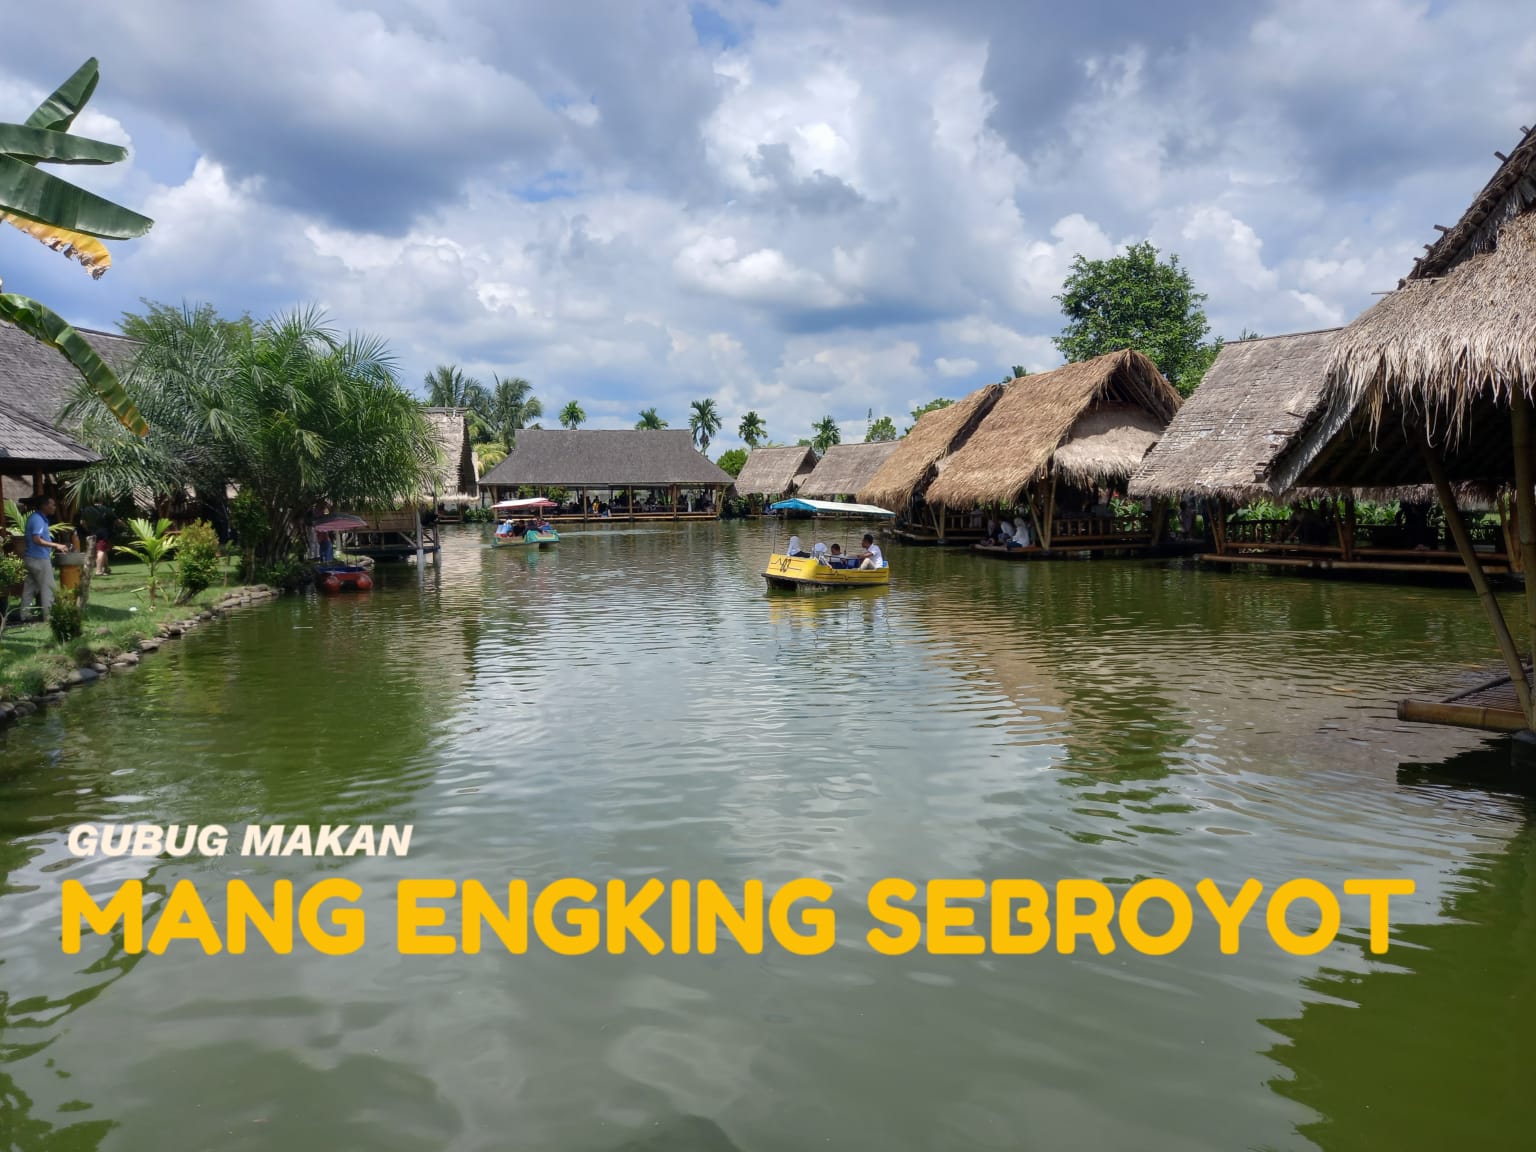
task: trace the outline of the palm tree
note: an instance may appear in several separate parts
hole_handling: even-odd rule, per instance
[[[641,411],[635,427],[639,430],[661,430],[669,427],[668,422],[659,416],[656,408],[652,407]]]
[[[742,417],[738,427],[738,437],[745,443],[754,448],[766,437],[766,425],[764,419],[753,409]]]
[[[532,394],[532,384],[519,376],[503,380],[493,377],[495,384],[490,403],[492,424],[499,432],[509,452],[514,445],[516,432],[543,415],[542,402]]]
[[[711,437],[721,429],[722,421],[713,399],[706,399],[692,402],[689,423],[696,444],[702,452],[707,452]]]
[[[70,134],[68,130],[93,93],[99,80],[98,61],[91,57],[21,124],[0,123],[0,219],[78,262],[96,279],[109,269],[112,257],[100,239],[125,239],[145,235],[154,221],[38,169],[39,164],[111,164],[127,158],[125,148]],[[48,307],[23,295],[0,292],[0,317],[62,353],[80,373],[91,393],[126,429],[141,437],[149,427],[114,373],[84,338]]]
[[[824,453],[832,446],[839,444],[841,439],[840,431],[836,421],[831,415],[826,415],[812,427],[814,435],[810,445],[819,453]]]
[[[129,521],[129,528],[133,538],[133,544],[115,546],[117,552],[134,557],[148,568],[147,590],[150,604],[154,605],[158,589],[158,572],[161,565],[166,562],[179,543],[178,539],[170,534],[172,523],[169,519],[162,518],[155,522],[142,518],[134,518]]]
[[[444,364],[436,367],[424,379],[428,405],[434,407],[473,409],[484,415],[488,395],[482,383],[473,377],[468,377],[455,365]]]
[[[572,430],[577,429],[587,418],[585,411],[576,400],[571,400],[561,411],[558,419],[564,428]]]

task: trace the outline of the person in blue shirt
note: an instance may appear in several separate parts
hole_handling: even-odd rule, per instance
[[[27,574],[24,582],[20,608],[23,615],[35,595],[38,599],[44,621],[49,617],[54,596],[53,552],[67,551],[65,546],[51,540],[49,518],[55,513],[56,505],[52,496],[43,499],[27,518],[25,529],[26,542],[23,558]]]

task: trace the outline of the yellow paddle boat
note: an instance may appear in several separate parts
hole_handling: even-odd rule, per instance
[[[871,548],[879,567],[864,567],[862,562],[833,556],[820,544],[810,553],[801,550],[799,536],[791,536],[786,551],[770,555],[763,576],[770,587],[793,588],[844,588],[889,586],[890,570],[877,544]],[[894,513],[872,505],[853,504],[797,498],[770,505],[770,511],[790,511],[851,517],[892,518]]]

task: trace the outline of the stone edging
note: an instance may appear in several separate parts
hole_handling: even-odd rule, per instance
[[[77,667],[69,673],[64,683],[41,694],[13,701],[0,701],[0,727],[49,705],[62,701],[69,689],[92,683],[116,670],[121,670],[138,665],[142,656],[157,651],[164,642],[179,638],[203,623],[223,616],[233,608],[270,601],[281,595],[281,590],[263,584],[247,586],[232,590],[221,597],[210,606],[183,620],[161,624],[154,637],[139,642],[137,651],[127,651],[113,658],[110,664],[98,662]]]

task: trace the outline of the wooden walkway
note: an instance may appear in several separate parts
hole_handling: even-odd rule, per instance
[[[1517,700],[1513,682],[1507,674],[1490,678],[1487,672],[1476,683],[1440,700],[1408,698],[1398,702],[1397,715],[1400,720],[1498,732],[1516,732],[1524,730],[1527,726]]]

